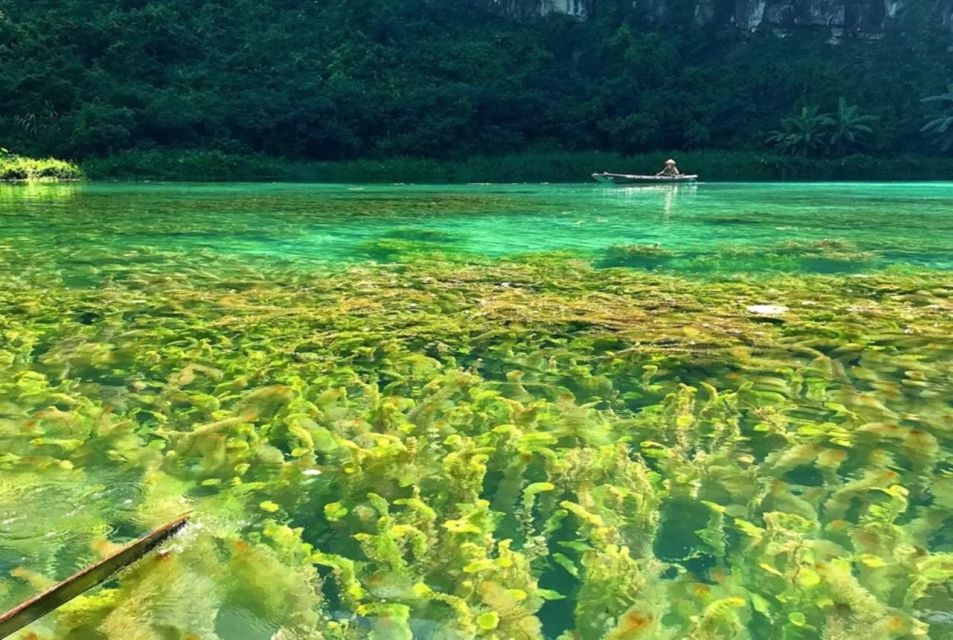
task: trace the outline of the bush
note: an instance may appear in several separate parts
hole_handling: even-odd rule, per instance
[[[80,168],[75,164],[65,161],[51,158],[35,159],[6,154],[1,154],[0,159],[0,181],[52,181],[81,179],[83,174]]]

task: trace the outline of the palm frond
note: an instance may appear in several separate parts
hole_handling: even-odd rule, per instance
[[[948,116],[943,116],[928,122],[921,128],[921,132],[931,132],[944,133],[953,128],[953,115]]]
[[[953,102],[953,83],[948,85],[946,93],[940,94],[933,96],[927,97],[922,99],[922,102]]]

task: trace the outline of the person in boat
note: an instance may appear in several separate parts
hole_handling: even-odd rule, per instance
[[[659,172],[655,175],[659,176],[670,177],[675,177],[681,175],[681,173],[677,167],[675,159],[670,159],[665,162],[665,166],[662,171]]]

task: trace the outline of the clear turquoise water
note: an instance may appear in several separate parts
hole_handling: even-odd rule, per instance
[[[26,251],[62,247],[70,251],[51,258],[68,262],[70,253],[142,247],[176,251],[208,250],[223,254],[250,254],[272,258],[333,263],[374,257],[367,243],[390,238],[427,240],[413,231],[438,232],[434,244],[447,251],[492,256],[559,250],[597,257],[611,245],[657,245],[675,255],[667,268],[678,270],[766,271],[792,268],[790,264],[772,257],[769,252],[788,243],[834,240],[848,242],[853,250],[870,253],[862,268],[901,265],[949,269],[953,264],[953,183],[935,184],[719,184],[688,186],[609,188],[593,185],[483,185],[454,187],[306,185],[155,185],[101,184],[70,186],[0,187],[4,241]]]
[[[489,626],[480,637],[777,639],[949,637],[953,630],[953,302],[953,184],[715,184],[623,188],[594,185],[515,185],[91,184],[0,187],[0,611],[186,509],[195,521],[166,556],[154,556],[58,616],[48,616],[17,639],[251,640],[474,637],[477,619]]]

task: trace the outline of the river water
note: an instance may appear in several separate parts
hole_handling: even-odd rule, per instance
[[[136,639],[443,638],[943,638],[953,627],[953,184],[711,184],[627,188],[584,185],[79,184],[0,187],[0,611],[182,512],[192,513],[192,524],[170,545],[15,637]]]

